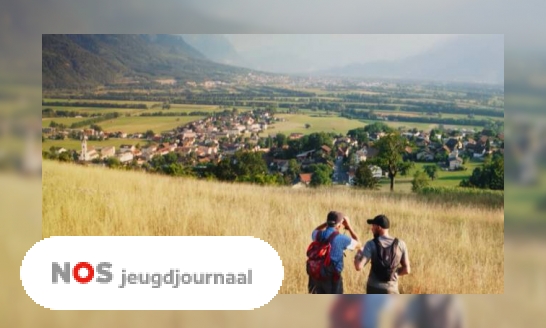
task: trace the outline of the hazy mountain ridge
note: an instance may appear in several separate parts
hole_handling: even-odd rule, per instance
[[[200,52],[185,42],[182,37],[170,35],[42,35],[42,85],[44,89],[90,87],[114,83],[124,78],[138,80],[142,79],[149,80],[168,77],[190,81],[200,81],[210,79],[229,79],[236,75],[249,72],[250,70],[216,63],[208,59]]]
[[[237,51],[231,43],[225,36],[217,34],[181,34],[182,38],[190,45],[202,53],[207,58],[218,63],[232,65],[248,67],[248,64],[245,60]]]
[[[315,72],[311,75],[321,75],[355,77],[406,79],[414,79],[440,81],[469,82],[474,82],[500,84],[504,84],[504,40],[503,36],[488,37],[486,43],[482,38],[470,36],[464,36],[443,43],[424,53],[395,61],[385,61],[360,64],[354,64],[332,69]]]

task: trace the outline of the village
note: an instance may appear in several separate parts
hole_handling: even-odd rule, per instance
[[[378,150],[373,147],[374,142],[385,136],[385,132],[366,133],[366,142],[360,142],[355,137],[339,135],[333,136],[332,143],[306,149],[287,158],[290,141],[298,140],[304,137],[304,133],[292,133],[287,136],[273,133],[275,122],[281,120],[266,110],[255,110],[243,112],[233,109],[224,111],[160,134],[144,131],[140,133],[128,134],[121,131],[111,132],[100,131],[92,128],[82,129],[69,129],[43,128],[43,136],[51,139],[66,138],[81,140],[81,148],[80,152],[58,147],[52,150],[58,158],[88,165],[105,166],[109,163],[116,162],[121,166],[146,167],[156,158],[175,153],[179,164],[195,167],[217,164],[223,159],[232,155],[239,151],[258,152],[262,153],[270,174],[279,173],[284,175],[289,169],[290,160],[296,160],[300,171],[292,183],[299,186],[309,186],[313,173],[306,173],[306,168],[314,164],[324,164],[329,166],[333,173],[331,177],[333,184],[354,185],[356,167],[362,162],[377,156]],[[400,133],[410,141],[413,147],[407,147],[405,157],[415,162],[437,163],[443,171],[467,170],[464,165],[470,160],[479,160],[497,150],[504,152],[504,134],[492,135],[485,130],[480,133],[465,129],[457,130],[453,129],[424,131],[411,130]],[[115,146],[93,147],[88,145],[88,140],[101,140],[106,143],[111,138],[126,139],[127,143],[122,144],[117,150]],[[369,166],[375,178],[387,177],[387,173],[376,166]]]

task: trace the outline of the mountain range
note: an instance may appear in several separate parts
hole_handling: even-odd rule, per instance
[[[504,84],[504,36],[480,36],[466,35],[448,39],[419,54],[396,60],[368,62],[336,66],[334,57],[331,65],[320,65],[309,72],[310,64],[297,55],[306,49],[291,49],[278,53],[274,52],[275,48],[265,48],[252,53],[240,53],[225,35],[204,34],[160,35],[139,34],[125,35],[52,34],[42,36],[42,89],[96,87],[102,85],[175,78],[180,81],[231,80],[238,76],[252,72],[265,74],[263,67],[271,67],[267,72],[287,74],[283,69],[302,67],[302,71],[299,76],[319,76],[422,80]]]
[[[193,47],[186,43],[182,37],[174,35],[123,35],[51,34],[42,36],[42,85],[43,89],[93,87],[118,83],[125,81],[147,81],[165,78],[173,78],[183,81],[228,80],[239,74],[246,74],[252,70],[217,63],[209,59]]]
[[[462,82],[504,84],[504,39],[502,35],[487,38],[487,42],[482,38],[470,36],[462,36],[438,45],[423,53],[395,61],[384,61],[349,65],[316,72],[312,75],[377,78]]]
[[[245,67],[249,66],[245,59],[239,53],[231,43],[225,36],[216,34],[181,34],[182,38],[190,45],[206,56],[209,59],[218,63]]]
[[[467,35],[455,36],[437,44],[421,53],[395,60],[357,62],[347,65],[336,66],[334,55],[329,66],[311,69],[315,66],[307,56],[299,56],[306,49],[282,49],[271,47],[258,48],[252,52],[238,53],[225,36],[221,35],[184,35],[185,40],[210,59],[222,63],[227,63],[259,70],[277,73],[294,74],[302,76],[324,76],[341,77],[418,80],[504,84],[504,35]],[[350,49],[340,49],[339,53],[353,51]],[[302,38],[301,43],[308,39]]]

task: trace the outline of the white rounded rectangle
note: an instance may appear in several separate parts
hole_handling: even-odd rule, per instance
[[[49,237],[35,244],[27,253],[22,263],[20,274],[23,286],[30,298],[43,307],[55,310],[252,310],[268,304],[279,292],[284,276],[284,267],[276,250],[263,240],[248,236],[159,236],[92,236]]]

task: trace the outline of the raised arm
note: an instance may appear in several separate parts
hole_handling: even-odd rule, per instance
[[[347,217],[345,217],[343,223],[345,227],[349,232],[352,238],[357,241],[357,243],[356,248],[360,249],[362,246],[359,238],[356,234]]]
[[[323,223],[314,229],[317,230],[322,230],[326,228],[327,227],[327,223],[325,223],[327,222]]]

